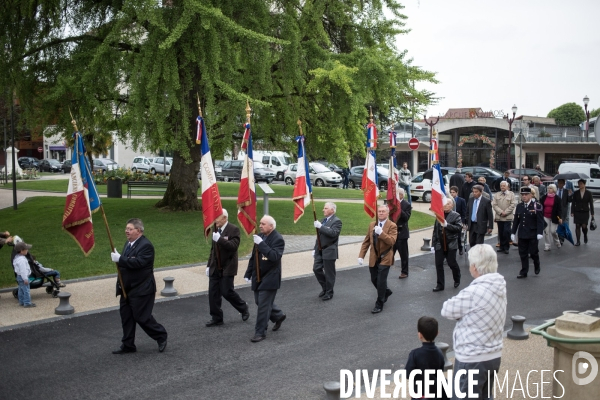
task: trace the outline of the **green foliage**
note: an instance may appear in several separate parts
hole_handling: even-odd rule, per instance
[[[590,118],[592,118],[600,116],[600,108],[597,108],[590,111]]]
[[[95,183],[101,185],[105,184],[109,180],[117,179],[121,179],[124,184],[130,181],[152,181],[165,182],[169,180],[169,177],[164,175],[154,175],[137,171],[135,172],[128,168],[118,168],[102,173],[98,171],[94,171],[93,175]]]
[[[582,107],[576,103],[572,102],[570,103],[566,103],[554,109],[549,112],[547,117],[555,119],[557,125],[564,126],[576,126],[586,119],[585,113]]]

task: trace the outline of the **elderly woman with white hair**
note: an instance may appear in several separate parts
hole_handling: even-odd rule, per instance
[[[441,313],[443,317],[457,321],[453,334],[453,339],[455,354],[454,375],[463,369],[464,373],[460,378],[459,384],[454,386],[454,394],[453,399],[458,399],[457,390],[466,395],[468,389],[468,378],[469,371],[474,371],[474,379],[477,383],[473,390],[477,396],[473,398],[487,399],[488,387],[493,391],[494,380],[494,371],[498,372],[500,366],[503,344],[503,330],[505,323],[507,302],[506,283],[502,275],[497,272],[497,255],[491,245],[481,244],[473,247],[468,251],[469,270],[474,279],[469,286],[464,289],[456,296],[446,301],[443,305]]]
[[[547,193],[540,198],[540,203],[543,207],[543,213],[545,225],[544,232],[544,240],[545,244],[544,251],[551,251],[552,238],[557,248],[561,248],[561,244],[558,236],[556,232],[558,226],[561,222],[560,218],[562,214],[562,203],[560,198],[556,196],[557,188],[555,184],[550,184],[547,188]]]

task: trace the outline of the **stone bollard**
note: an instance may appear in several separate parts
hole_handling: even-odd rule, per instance
[[[58,294],[58,297],[60,301],[59,305],[55,309],[55,314],[60,315],[66,315],[73,314],[74,312],[74,308],[71,304],[70,306],[69,300],[71,296],[71,293],[65,292],[63,291]]]
[[[523,326],[526,318],[522,316],[511,316],[511,320],[513,321],[513,327],[507,334],[507,338],[514,340],[525,340],[529,338],[529,334],[525,331]]]
[[[444,358],[444,371],[449,371],[447,370],[452,369],[453,365],[448,359],[447,356],[447,352],[449,349],[449,344],[442,342],[436,342],[436,346],[442,351]]]
[[[165,277],[163,279],[165,283],[165,287],[161,292],[161,296],[168,297],[172,297],[177,295],[178,294],[177,290],[173,287],[173,283],[175,279],[174,277]]]
[[[421,248],[422,251],[430,251],[431,248],[430,243],[431,239],[429,238],[423,238],[424,242],[423,246]]]
[[[340,400],[340,382],[332,381],[328,382],[325,382],[323,386],[326,392],[326,399],[329,400]]]

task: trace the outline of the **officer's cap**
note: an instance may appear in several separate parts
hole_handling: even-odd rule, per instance
[[[520,193],[523,194],[531,194],[532,192],[531,188],[527,187],[523,187],[520,189]]]

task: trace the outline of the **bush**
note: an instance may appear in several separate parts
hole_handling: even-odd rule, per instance
[[[168,181],[168,177],[161,175],[154,175],[137,171],[134,173],[129,169],[119,168],[114,170],[110,170],[103,174],[102,172],[94,171],[93,175],[94,177],[94,183],[97,185],[105,185],[108,180],[113,180],[118,178],[122,180],[122,183],[126,183],[130,181]]]

